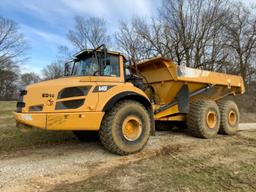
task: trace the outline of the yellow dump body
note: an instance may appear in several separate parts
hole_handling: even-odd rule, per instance
[[[174,114],[179,114],[179,110],[177,104],[175,104],[175,100],[177,99],[177,95],[185,84],[188,88],[189,96],[189,100],[194,99],[200,96],[204,96],[210,99],[217,100],[225,96],[232,94],[242,94],[245,90],[243,81],[240,76],[231,75],[223,73],[212,72],[208,71],[190,68],[174,64],[171,60],[164,58],[158,57],[138,64],[138,69],[145,79],[146,82],[152,86],[155,92],[156,98],[156,103],[155,107],[156,109],[174,102],[174,105],[170,105],[167,109],[157,112],[155,116],[156,119],[168,119],[168,116],[174,116]]]

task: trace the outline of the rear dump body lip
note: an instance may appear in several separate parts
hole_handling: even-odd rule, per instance
[[[23,124],[25,125],[48,130],[92,130],[96,131],[100,129],[101,122],[103,117],[105,113],[103,112],[70,112],[48,113],[21,113],[13,112],[14,115],[16,120],[19,124]]]

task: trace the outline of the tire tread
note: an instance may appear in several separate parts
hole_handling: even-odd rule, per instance
[[[102,123],[99,133],[100,140],[103,146],[108,150],[113,153],[121,155],[127,155],[132,153],[128,152],[122,150],[118,147],[114,141],[112,134],[112,129],[113,123],[117,123],[114,119],[119,109],[123,107],[125,105],[133,104],[135,103],[143,108],[148,115],[149,115],[148,112],[142,104],[138,102],[131,100],[123,100],[119,102],[109,111],[107,113],[104,117]],[[140,149],[139,150],[132,152],[135,153],[143,149],[143,148],[145,145]]]
[[[205,129],[203,125],[204,117],[201,115],[206,106],[213,105],[213,106],[215,105],[218,107],[215,101],[207,99],[199,99],[201,100],[196,100],[190,103],[190,110],[187,116],[187,126],[190,130],[192,135],[193,135],[200,138],[210,138],[205,131]]]

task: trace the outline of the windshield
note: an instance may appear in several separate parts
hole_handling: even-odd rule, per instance
[[[111,76],[113,77],[120,76],[119,58],[120,57],[116,55],[112,55],[108,54],[108,62],[104,65],[102,65],[106,62],[104,62],[101,60],[98,62],[96,58],[92,56],[91,57],[87,57],[79,60],[74,63],[73,71],[72,72],[72,76],[100,76],[98,75],[105,76]],[[99,63],[101,63],[101,68],[99,64]]]
[[[97,62],[97,60],[92,57],[88,57],[90,58],[87,58],[80,60],[76,62],[75,62],[72,75],[77,76],[91,76],[96,75],[97,71],[98,73],[100,68]]]

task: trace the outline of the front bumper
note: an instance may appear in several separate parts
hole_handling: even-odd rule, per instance
[[[18,123],[38,128],[50,130],[99,130],[100,128],[101,122],[104,115],[104,112],[90,112],[68,113],[20,113],[14,112],[14,114],[15,118]]]

